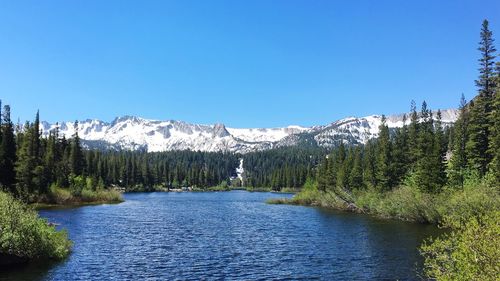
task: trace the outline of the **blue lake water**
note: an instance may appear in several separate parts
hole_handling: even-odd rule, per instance
[[[334,211],[310,207],[265,204],[267,198],[293,196],[284,194],[233,191],[227,192],[193,193],[139,193],[125,194],[125,202],[117,205],[102,205],[68,209],[46,210],[40,211],[40,215],[68,230],[70,237],[74,244],[72,253],[68,259],[62,262],[43,265],[36,264],[20,269],[0,273],[0,280],[397,280],[417,280],[420,260],[417,248],[425,238],[439,231],[433,226],[378,219],[369,216]]]

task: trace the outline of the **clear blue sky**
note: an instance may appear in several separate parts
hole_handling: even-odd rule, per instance
[[[406,112],[412,99],[419,103],[425,99],[433,109],[456,107],[462,92],[470,99],[475,93],[474,80],[477,75],[477,45],[482,19],[488,18],[500,49],[500,1],[437,1],[433,0],[403,1],[312,1],[274,0],[229,1],[203,0],[155,1],[91,0],[73,1],[16,1],[0,1],[0,99],[12,106],[14,119],[33,119],[36,110],[40,108],[41,118],[50,122],[94,118],[110,121],[116,116],[133,115],[156,119],[173,119],[206,124],[221,122],[233,127],[264,127],[325,124],[344,117]]]

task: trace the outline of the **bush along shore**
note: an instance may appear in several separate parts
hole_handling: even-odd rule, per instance
[[[6,267],[34,260],[46,261],[49,260],[59,260],[68,256],[71,248],[71,243],[65,230],[58,231],[53,224],[48,223],[45,219],[39,218],[37,212],[30,207],[6,193],[0,191],[0,267]]]

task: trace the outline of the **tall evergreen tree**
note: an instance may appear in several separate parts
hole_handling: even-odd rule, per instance
[[[14,134],[14,130],[10,115],[10,106],[5,104],[2,118],[3,121],[1,126],[0,126],[2,138],[0,145],[0,185],[5,187],[12,192],[14,192],[15,186],[15,173],[16,151],[16,143]]]
[[[434,137],[433,148],[431,157],[432,165],[433,165],[432,172],[433,175],[432,180],[434,184],[434,188],[433,192],[441,191],[439,190],[446,182],[445,161],[445,157],[447,146],[444,135],[443,131],[442,122],[442,115],[440,110],[438,110],[436,120],[434,124]]]
[[[365,146],[364,152],[363,163],[364,170],[363,171],[363,179],[364,185],[370,188],[373,188],[377,186],[377,176],[376,178],[377,170],[377,160],[375,148],[375,140],[370,140]]]
[[[419,155],[419,146],[418,142],[419,128],[419,119],[416,106],[415,101],[412,100],[410,110],[410,123],[408,129],[408,155],[409,169],[412,171]]]
[[[475,99],[473,105],[471,103],[470,110],[468,132],[468,139],[466,145],[466,154],[469,165],[481,176],[486,173],[488,164],[492,159],[492,154],[489,145],[490,131],[493,126],[490,115],[493,108],[493,92],[495,88],[494,63],[496,49],[493,44],[494,40],[488,26],[488,21],[484,20],[482,25],[480,45],[478,49],[481,53],[480,64],[479,70],[480,74],[476,84],[478,88],[479,94]]]
[[[468,114],[467,103],[463,94],[462,94],[459,107],[460,113],[459,117],[455,123],[453,132],[452,136],[451,145],[452,155],[448,167],[448,172],[449,182],[453,185],[459,186],[463,186],[464,176],[466,169],[467,165],[466,152],[465,150],[467,139]]]
[[[493,109],[491,115],[491,123],[493,124],[492,131],[490,138],[489,144],[493,158],[492,162],[490,164],[489,170],[491,171],[495,178],[497,185],[500,186],[500,61],[496,63],[496,80],[497,78],[496,90],[494,98],[494,104]]]
[[[436,190],[435,175],[435,171],[431,170],[434,168],[435,142],[434,129],[432,116],[432,112],[427,108],[427,104],[424,100],[421,110],[421,116],[422,120],[419,125],[418,144],[418,157],[416,161],[414,174],[416,183],[419,189],[426,192],[432,192]]]
[[[72,173],[76,175],[82,175],[84,168],[85,163],[78,133],[78,121],[75,121],[74,126],[75,133],[72,137],[71,143],[70,158],[70,168]]]
[[[32,126],[28,121],[24,126],[25,130],[22,134],[22,136],[17,135],[20,140],[19,148],[17,151],[17,160],[15,169],[16,173],[16,180],[17,186],[16,193],[21,196],[23,200],[28,201],[30,200],[30,195],[36,195],[37,191],[37,186],[35,180],[35,176],[34,172],[37,165],[36,160],[33,154],[34,149],[33,148],[34,143],[32,139],[34,138]]]
[[[356,147],[354,150],[354,158],[351,171],[349,180],[350,182],[350,187],[353,188],[361,189],[364,187],[363,184],[363,180],[362,151],[360,147]]]
[[[398,185],[408,172],[409,166],[409,149],[408,130],[408,126],[406,123],[406,114],[403,117],[403,126],[396,130],[394,137],[394,143],[392,151],[392,167],[391,169],[393,174],[394,180],[394,184]]]
[[[393,187],[392,174],[391,168],[392,164],[392,154],[391,156],[392,146],[390,136],[389,129],[386,123],[386,117],[382,115],[382,122],[379,128],[379,136],[377,142],[377,170],[376,175],[378,186],[380,190],[387,190]]]

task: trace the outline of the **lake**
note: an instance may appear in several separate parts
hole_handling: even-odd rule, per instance
[[[70,238],[74,242],[73,251],[68,259],[59,263],[31,265],[25,268],[0,273],[0,280],[236,280],[416,280],[421,262],[417,248],[426,237],[438,233],[438,229],[434,226],[379,219],[370,216],[340,212],[311,207],[266,204],[265,199],[277,197],[291,197],[292,195],[261,192],[232,191],[228,192],[186,193],[130,193],[124,195],[125,202],[117,205],[104,205],[40,211],[40,215],[68,230]]]

